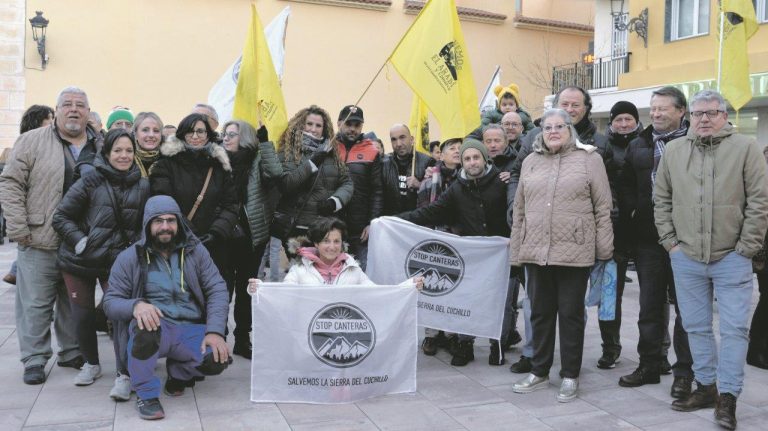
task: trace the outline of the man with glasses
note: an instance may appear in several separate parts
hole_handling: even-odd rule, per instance
[[[736,429],[736,400],[742,389],[748,342],[748,324],[753,290],[752,257],[761,249],[768,226],[768,186],[766,175],[766,161],[761,148],[754,139],[738,134],[728,120],[725,100],[717,91],[705,90],[694,95],[690,103],[691,129],[687,136],[674,140],[667,145],[657,171],[654,190],[654,216],[661,243],[669,253],[677,289],[677,298],[693,356],[693,369],[698,388],[688,398],[672,402],[672,409],[686,412],[713,407],[716,423],[727,429]],[[714,296],[719,310],[720,350],[718,355],[712,326]]]
[[[686,136],[690,123],[685,119],[686,109],[686,96],[675,87],[663,87],[652,92],[650,104],[651,125],[640,132],[639,136],[631,141],[624,155],[624,162],[617,186],[618,192],[619,222],[616,231],[616,256],[633,255],[638,275],[639,291],[638,345],[639,365],[633,372],[620,378],[619,385],[623,387],[633,387],[660,383],[660,374],[668,374],[668,364],[664,344],[666,338],[669,316],[669,301],[673,302],[676,314],[672,340],[677,362],[671,368],[674,378],[670,393],[673,398],[684,399],[690,396],[693,377],[691,353],[676,299],[676,293],[669,256],[665,249],[660,245],[653,214],[653,188],[659,164],[669,141]]]
[[[154,372],[159,358],[166,358],[167,379],[162,391],[168,396],[179,397],[202,376],[219,374],[232,362],[224,337],[229,308],[229,299],[226,285],[208,252],[193,232],[175,201],[169,196],[159,195],[151,198],[146,202],[143,220],[142,239],[119,254],[110,273],[110,288],[104,298],[104,309],[110,319],[125,323],[128,332],[116,335],[123,344],[122,350],[128,352],[128,367],[132,388],[137,392],[137,407],[140,417],[147,420],[162,419],[165,413],[159,400],[161,382]]]
[[[507,136],[508,145],[517,153],[520,149],[521,143],[521,139],[524,134],[524,127],[520,115],[516,112],[509,112],[502,117],[501,124]]]

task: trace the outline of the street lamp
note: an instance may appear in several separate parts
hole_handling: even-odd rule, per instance
[[[638,16],[631,18],[628,22],[624,22],[623,16],[627,13],[624,10],[624,0],[611,0],[611,14],[613,18],[614,28],[619,31],[624,31],[635,32],[644,42],[644,47],[647,48],[648,13],[648,7],[644,8]]]
[[[43,11],[36,11],[36,17],[29,19],[32,28],[33,36],[33,40],[37,43],[38,53],[40,54],[42,61],[42,68],[45,69],[48,62],[48,57],[45,50],[46,35],[46,31],[49,21],[48,19],[43,18]]]

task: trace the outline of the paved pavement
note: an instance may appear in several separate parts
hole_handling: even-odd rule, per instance
[[[99,344],[105,376],[89,387],[75,387],[72,382],[77,371],[56,367],[52,360],[47,366],[48,380],[44,385],[30,386],[23,384],[14,319],[15,287],[0,283],[0,430],[207,430],[402,430],[433,429],[446,430],[523,429],[530,430],[561,429],[610,430],[614,429],[683,430],[705,431],[719,429],[713,422],[711,409],[690,413],[675,412],[669,409],[671,376],[662,376],[662,383],[634,389],[620,388],[617,383],[619,377],[632,371],[637,365],[637,283],[628,284],[624,297],[622,340],[624,347],[620,365],[615,370],[598,370],[594,365],[601,352],[595,309],[590,309],[579,398],[568,404],[556,403],[555,396],[559,383],[557,358],[551,374],[552,382],[548,389],[525,395],[512,393],[511,386],[520,377],[510,373],[507,367],[487,366],[488,343],[479,339],[475,348],[476,360],[467,367],[450,367],[450,355],[442,351],[435,357],[418,356],[418,389],[416,393],[381,397],[347,405],[254,404],[249,401],[249,361],[238,357],[232,367],[219,377],[209,378],[178,398],[162,397],[167,419],[154,422],[141,421],[135,412],[135,400],[117,404],[108,397],[115,363],[108,336],[99,335]],[[737,415],[740,430],[765,430],[768,422],[768,372],[747,366],[745,390],[739,400]],[[16,254],[15,245],[0,245],[0,276],[7,271]],[[520,352],[516,348],[510,358],[516,360]],[[164,374],[164,366],[160,366],[157,373]]]

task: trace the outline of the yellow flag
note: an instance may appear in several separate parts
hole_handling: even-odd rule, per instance
[[[720,92],[738,112],[752,97],[749,76],[749,63],[747,49],[747,41],[758,29],[754,7],[750,0],[722,0],[722,10],[725,14],[722,31],[722,48],[720,87]]]
[[[480,125],[477,94],[465,42],[462,33],[454,0],[429,0],[425,5],[408,31],[401,40],[389,59],[398,72],[416,94],[428,107],[440,124],[442,139],[462,138]]]
[[[276,140],[287,127],[287,117],[284,100],[278,77],[275,71],[261,22],[258,16],[255,5],[251,4],[252,18],[247,35],[239,71],[233,113],[233,118],[244,120],[258,129],[260,120],[267,127],[271,140]]]
[[[418,151],[431,156],[429,149],[429,136],[428,109],[425,103],[415,94],[414,94],[409,125],[411,133],[414,138],[414,148]]]

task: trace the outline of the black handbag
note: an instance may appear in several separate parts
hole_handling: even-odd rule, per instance
[[[307,199],[298,198],[296,203],[302,202],[301,206],[296,205],[297,210],[293,216],[280,211],[275,211],[272,218],[269,231],[271,236],[279,239],[284,242],[288,239],[289,235],[296,225],[296,221],[308,202],[309,201],[308,197],[310,196],[323,172],[320,166],[319,170],[311,187],[306,195]]]

